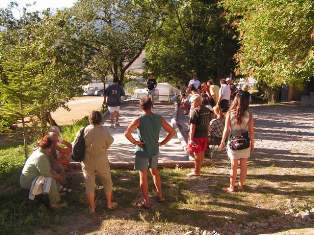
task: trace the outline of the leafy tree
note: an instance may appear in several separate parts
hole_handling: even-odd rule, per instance
[[[306,79],[314,76],[313,34],[314,14],[313,1],[309,0],[298,1],[286,0],[271,0],[267,1],[259,0],[223,0],[223,5],[228,11],[228,16],[237,24],[241,37],[241,49],[238,55],[241,73],[254,76],[263,87],[267,89],[269,97],[274,97],[273,91],[282,85],[302,85]]]
[[[92,54],[99,58],[105,51],[105,55],[100,63],[110,65],[110,72],[114,81],[118,81],[123,82],[124,77],[127,70],[140,55],[144,49],[149,39],[160,23],[161,16],[160,11],[156,10],[160,1],[110,0],[82,0],[73,7],[72,12],[80,32],[86,37],[86,45],[88,45]],[[107,69],[101,69],[103,74],[99,74],[99,66],[94,66],[100,78],[105,77],[108,71]]]
[[[56,124],[49,113],[55,111],[58,107],[63,106],[74,96],[81,90],[81,86],[84,82],[82,75],[82,71],[86,64],[84,56],[85,51],[80,42],[80,38],[77,34],[70,16],[65,12],[59,12],[52,16],[47,12],[43,15],[36,12],[36,20],[28,19],[28,15],[25,9],[22,19],[16,19],[17,22],[13,24],[11,20],[9,25],[3,24],[4,29],[0,34],[0,64],[1,72],[0,93],[1,115],[5,118],[15,118],[21,121],[23,126],[24,134],[26,125],[25,120],[40,120],[42,130],[45,130],[47,121],[54,125]],[[25,135],[25,147],[27,139]]]
[[[215,79],[227,76],[232,72],[235,65],[233,57],[238,47],[235,31],[226,21],[223,15],[223,9],[217,5],[216,1],[200,1],[191,0],[187,1],[171,1],[168,5],[168,15],[161,29],[149,43],[146,49],[146,62],[147,68],[160,77],[177,80],[185,81],[189,79],[191,70],[195,70],[199,78],[204,81],[208,79],[209,77]]]

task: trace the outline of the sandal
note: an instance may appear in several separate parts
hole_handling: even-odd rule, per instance
[[[137,207],[140,209],[151,209],[152,205],[149,203],[150,204],[146,204],[144,200],[139,200],[141,201],[136,202],[135,206],[136,204],[136,208]]]
[[[107,207],[107,209],[112,210],[116,209],[118,207],[118,203],[114,202],[110,203],[112,204],[111,207]]]
[[[222,189],[224,190],[223,191],[227,193],[234,193],[235,192],[234,188],[226,187]]]
[[[165,198],[163,197],[156,196],[156,201],[160,203],[161,203],[165,202]]]
[[[193,171],[187,174],[188,177],[199,177],[200,175],[201,174],[197,174]]]
[[[239,185],[238,186],[238,190],[241,191],[245,191],[249,188],[245,185],[241,185],[243,186]]]

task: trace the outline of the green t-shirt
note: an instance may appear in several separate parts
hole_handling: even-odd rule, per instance
[[[40,148],[36,150],[35,150],[27,160],[23,168],[20,178],[20,183],[22,188],[24,188],[29,189],[34,179],[39,176],[51,177],[51,167],[49,159],[49,157],[44,154]]]
[[[139,127],[137,131],[139,139],[143,142],[144,142],[144,147],[142,148],[138,146],[137,146],[136,150],[136,154],[145,157],[152,157],[158,154],[159,152],[159,136],[161,128],[161,116],[157,114],[150,114],[148,115],[144,115],[140,117],[140,122]]]

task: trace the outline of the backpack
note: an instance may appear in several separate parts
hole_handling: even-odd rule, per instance
[[[229,139],[229,146],[231,150],[241,150],[246,149],[250,147],[250,140],[248,132],[244,132],[238,135],[231,135]]]
[[[81,129],[79,135],[75,140],[73,146],[72,155],[72,159],[77,162],[80,162],[84,160],[85,154],[85,144],[84,133],[85,127]]]

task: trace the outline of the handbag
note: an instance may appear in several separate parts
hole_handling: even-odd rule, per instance
[[[77,162],[80,162],[84,160],[85,156],[85,144],[84,133],[85,127],[81,129],[79,135],[75,140],[73,146],[72,155],[72,159]]]
[[[248,132],[246,131],[247,132],[243,132],[237,135],[231,135],[229,139],[229,146],[231,150],[241,150],[246,149],[250,147],[250,140]]]

